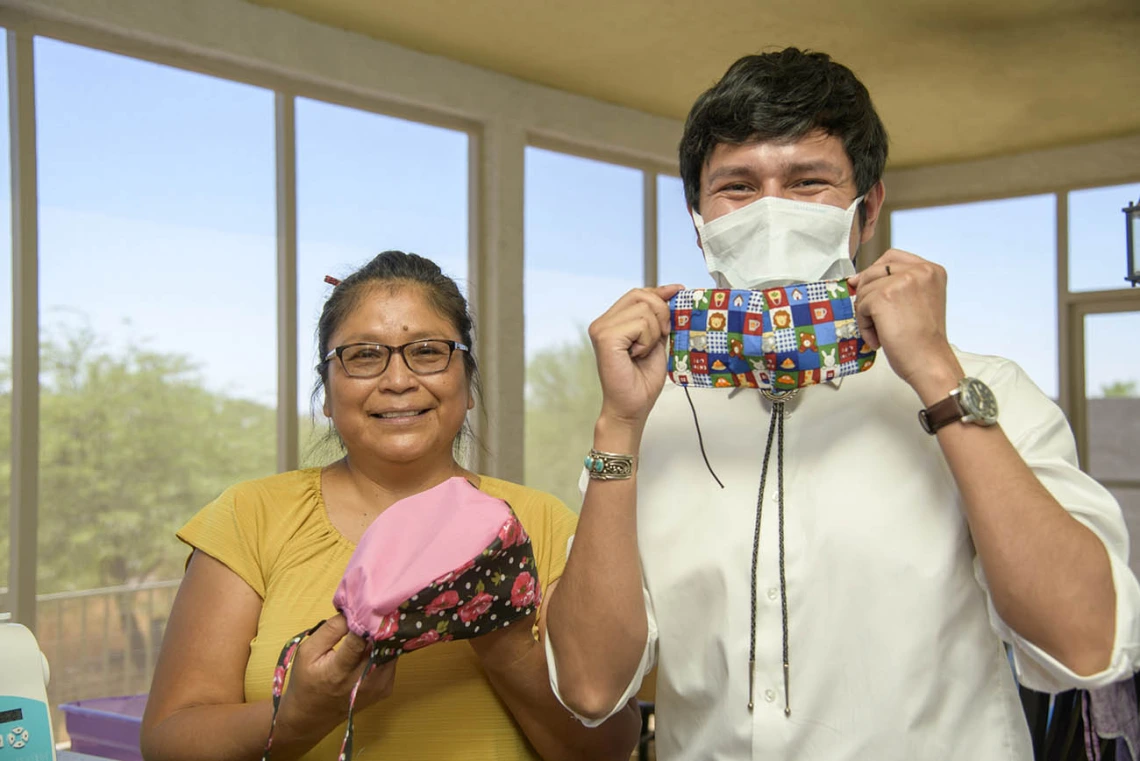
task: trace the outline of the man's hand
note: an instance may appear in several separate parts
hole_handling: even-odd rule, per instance
[[[634,289],[624,295],[608,310],[590,325],[589,334],[594,347],[603,396],[601,417],[640,430],[664,385],[667,365],[666,344],[670,329],[670,316],[667,300],[683,288],[677,284],[652,288]]]
[[[874,349],[882,347],[893,370],[917,392],[926,405],[944,398],[964,374],[947,339],[945,323],[947,274],[941,266],[902,250],[890,249],[867,269],[848,280],[856,293],[855,311],[858,326],[866,343]]]

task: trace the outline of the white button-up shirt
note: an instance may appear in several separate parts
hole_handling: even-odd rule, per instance
[[[1011,630],[996,614],[974,549],[957,488],[935,437],[923,432],[916,414],[922,403],[880,355],[874,367],[841,383],[804,389],[786,407],[784,448],[785,556],[789,636],[790,690],[785,695],[779,562],[776,451],[772,454],[763,501],[757,574],[754,709],[748,709],[752,555],[758,491],[771,407],[756,390],[690,389],[709,461],[725,487],[720,489],[702,462],[693,417],[682,388],[667,383],[645,429],[638,467],[638,533],[649,631],[641,667],[614,711],[624,704],[657,661],[656,746],[660,761],[961,759],[1032,759],[1028,730],[1003,642],[1010,642],[1019,681],[1043,692],[1103,685],[1129,676],[1140,659],[1140,587],[1128,566],[1128,536],[1119,507],[1107,491],[1077,468],[1073,437],[1061,412],[1012,361],[958,353],[965,372],[986,382],[998,397],[1000,426],[1045,487],[1073,516],[1094,531],[1107,547],[1116,591],[1116,637],[1110,667],[1084,679]],[[552,686],[558,694],[558,679],[548,638]]]

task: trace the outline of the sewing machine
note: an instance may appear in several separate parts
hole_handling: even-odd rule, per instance
[[[48,664],[31,632],[21,624],[0,623],[0,761],[56,761],[50,713],[46,690],[50,674]]]

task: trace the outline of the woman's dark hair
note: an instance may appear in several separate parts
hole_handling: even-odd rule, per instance
[[[793,141],[819,129],[840,139],[853,165],[858,194],[863,196],[881,179],[888,153],[888,136],[866,89],[850,69],[831,60],[828,55],[790,47],[777,52],[746,56],[736,61],[714,86],[699,96],[688,116],[679,148],[680,172],[687,202],[699,212],[701,172],[718,143],[737,145],[758,141]]]
[[[456,352],[462,357],[470,389],[477,399],[481,394],[481,384],[474,351],[473,322],[468,310],[467,302],[453,279],[443,273],[439,266],[431,260],[416,254],[390,249],[380,254],[338,283],[324,305],[317,327],[318,363],[316,369],[319,376],[312,394],[314,409],[321,393],[327,387],[329,362],[325,358],[330,350],[329,343],[333,334],[373,289],[411,285],[420,287],[435,311],[450,322],[459,335],[459,340],[471,350]],[[460,438],[469,433],[465,422]]]

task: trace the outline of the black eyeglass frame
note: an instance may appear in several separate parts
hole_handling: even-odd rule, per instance
[[[470,347],[462,343],[448,339],[419,339],[397,346],[388,345],[372,342],[357,342],[335,347],[326,354],[323,361],[327,363],[332,360],[334,356],[338,359],[346,376],[355,379],[367,379],[379,377],[389,368],[393,356],[398,353],[407,368],[413,373],[421,376],[432,375],[444,372],[449,368],[452,357],[456,351],[470,351]],[[380,348],[388,350],[387,358],[382,368],[374,374],[364,375],[355,375],[350,372],[344,361],[343,354],[346,350],[361,346]],[[407,348],[426,343],[435,343],[446,344],[449,348],[447,361],[443,367],[437,370],[422,372],[414,369],[408,361],[405,351]]]

